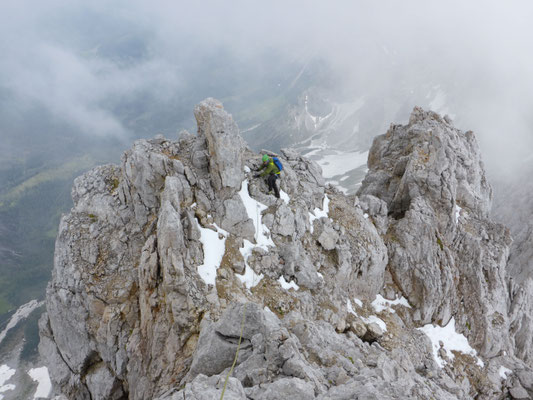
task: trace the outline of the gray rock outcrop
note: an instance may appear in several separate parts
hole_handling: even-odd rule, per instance
[[[384,237],[389,251],[389,273],[397,288],[417,310],[414,318],[424,324],[434,321],[447,323],[453,315],[458,323],[469,330],[469,336],[483,356],[494,356],[509,347],[504,338],[509,330],[507,311],[508,296],[505,273],[511,238],[506,228],[487,219],[492,198],[492,190],[486,178],[478,146],[472,132],[464,133],[454,128],[436,114],[415,108],[407,126],[392,126],[386,134],[376,138],[369,154],[369,171],[359,191],[358,195],[370,195],[382,200],[388,205],[389,225]]]
[[[177,142],[160,138],[138,141],[123,156],[121,167],[106,164],[76,179],[72,193],[74,208],[62,218],[57,239],[53,276],[47,291],[47,314],[41,319],[41,354],[47,362],[56,392],[72,399],[219,399],[229,372],[224,399],[468,399],[492,399],[533,394],[533,374],[524,357],[518,358],[507,333],[514,320],[509,314],[510,296],[506,265],[511,240],[507,229],[489,220],[491,194],[473,133],[460,132],[436,114],[416,108],[407,126],[392,126],[388,133],[376,138],[369,157],[369,172],[357,196],[347,196],[324,183],[319,166],[290,149],[283,150],[282,200],[266,194],[265,182],[252,177],[261,160],[244,143],[232,118],[215,99],[207,99],[195,108],[198,135],[184,134]],[[452,316],[457,333],[474,349],[447,349],[447,342],[438,352],[427,334],[430,324],[450,327]]]

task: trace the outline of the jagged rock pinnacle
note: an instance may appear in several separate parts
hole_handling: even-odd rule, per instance
[[[243,158],[244,142],[239,133],[238,127],[231,116],[223,108],[222,103],[214,99],[210,98],[203,101],[195,107],[194,112],[198,126],[198,134],[206,138],[209,155],[209,163],[211,175],[215,190],[221,191],[225,186],[239,191],[243,178]]]
[[[100,166],[76,179],[72,193],[74,208],[60,220],[52,279],[47,290],[47,314],[42,318],[40,352],[48,364],[56,392],[72,399],[176,399],[201,400],[219,398],[240,342],[239,356],[224,398],[241,400],[378,398],[383,399],[432,399],[502,398],[513,393],[533,393],[533,375],[528,365],[513,355],[513,341],[506,335],[510,319],[507,306],[510,294],[505,269],[510,240],[507,229],[488,220],[491,194],[473,133],[463,133],[436,114],[416,108],[407,126],[395,126],[374,141],[369,158],[369,172],[357,196],[347,196],[324,183],[319,166],[289,149],[282,150],[281,200],[267,193],[265,183],[250,172],[260,165],[260,156],[246,147],[233,120],[216,99],[206,99],[194,109],[198,125],[198,135],[183,134],[178,142],[164,139],[138,140],[123,156],[121,166]],[[440,330],[448,332],[441,349],[438,342]]]

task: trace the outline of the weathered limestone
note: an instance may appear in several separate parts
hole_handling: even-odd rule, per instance
[[[99,166],[76,180],[72,193],[74,208],[62,218],[57,239],[53,277],[47,291],[48,314],[40,321],[42,357],[47,361],[56,392],[75,399],[218,399],[239,346],[239,353],[224,399],[419,399],[518,398],[533,394],[533,374],[526,362],[531,360],[531,326],[527,304],[532,288],[510,282],[505,269],[511,241],[508,231],[488,218],[491,195],[473,133],[460,132],[436,114],[415,109],[408,126],[392,126],[387,134],[376,138],[369,157],[369,172],[357,196],[346,196],[323,182],[319,166],[288,149],[283,150],[281,188],[289,198],[279,199],[266,194],[265,182],[252,176],[261,159],[245,146],[231,117],[215,99],[206,99],[195,108],[199,135],[183,134],[177,142],[161,138],[137,141],[123,156],[121,166]],[[453,315],[457,327],[486,363],[481,367],[473,356],[456,352],[454,360],[441,348],[446,364],[442,369],[435,360],[430,339],[418,328],[428,323],[444,326]],[[390,300],[391,306],[374,303],[378,294]],[[502,379],[500,367],[510,370]]]
[[[242,157],[244,148],[244,142],[239,134],[238,128],[230,115],[225,112],[221,103],[214,99],[210,98],[205,100],[196,106],[194,111],[198,126],[198,132],[200,136],[205,136],[207,143],[207,147],[209,154],[209,163],[211,175],[215,190],[220,191],[226,187],[239,190],[244,176],[243,173],[243,161]]]
[[[511,241],[508,231],[502,226],[495,224],[488,219],[492,190],[486,179],[478,147],[472,132],[463,133],[447,124],[436,114],[415,108],[407,126],[392,126],[386,134],[376,138],[369,154],[369,172],[357,194],[365,199],[372,214],[378,212],[370,209],[373,196],[386,202],[389,216],[389,226],[384,236],[389,250],[389,271],[398,288],[416,308],[415,318],[424,324],[436,321],[445,323],[454,315],[467,335],[484,356],[494,356],[509,347],[506,334],[510,328],[507,313],[508,294],[505,277],[505,269]]]

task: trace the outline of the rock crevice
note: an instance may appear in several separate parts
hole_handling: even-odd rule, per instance
[[[533,375],[527,362],[512,346],[532,332],[529,323],[518,328],[517,298],[525,287],[511,284],[506,272],[511,239],[507,229],[489,219],[492,190],[488,184],[474,134],[460,131],[436,114],[415,108],[407,126],[394,125],[375,139],[368,158],[369,171],[357,195],[347,196],[325,183],[319,166],[290,149],[282,150],[282,200],[267,194],[265,182],[252,176],[261,159],[246,146],[232,117],[216,99],[206,99],[194,109],[199,131],[196,135],[184,133],[177,142],[165,139],[139,140],[123,156],[121,166],[103,165],[76,179],[72,192],[74,208],[62,218],[56,245],[53,276],[47,291],[47,314],[42,318],[40,351],[48,364],[56,392],[75,399],[211,399],[220,397],[223,383],[235,356],[245,317],[238,361],[226,389],[225,399],[340,399],[347,398],[436,399],[499,398],[533,392]],[[471,346],[471,350],[437,349],[426,333],[430,323],[443,328],[453,321],[457,334]],[[504,366],[512,372],[502,379],[498,371]],[[509,339],[509,328],[521,333]]]

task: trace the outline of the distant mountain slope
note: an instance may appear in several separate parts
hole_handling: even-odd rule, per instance
[[[533,160],[524,161],[523,168],[515,172],[515,174],[501,177],[495,179],[495,195],[493,209],[492,213],[495,219],[508,226],[511,231],[514,240],[510,257],[510,265],[513,275],[520,279],[533,276],[533,164]]]

